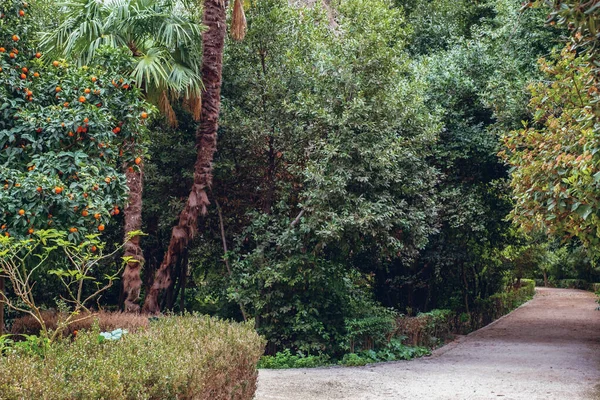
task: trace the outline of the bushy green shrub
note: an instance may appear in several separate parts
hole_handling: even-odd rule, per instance
[[[255,393],[257,374],[256,365],[264,349],[264,340],[257,335],[251,324],[233,324],[209,317],[188,315],[184,317],[166,317],[150,324],[148,328],[123,336],[119,341],[99,341],[99,329],[78,333],[75,340],[60,340],[50,346],[44,358],[27,352],[6,350],[0,360],[0,391],[2,399],[101,399],[252,399]]]
[[[430,350],[424,347],[416,346],[408,346],[403,344],[401,340],[397,339],[392,339],[385,347],[378,351],[372,350],[367,350],[356,353],[347,353],[339,363],[339,364],[347,366],[360,366],[372,363],[390,361],[405,360],[409,360],[413,358],[428,355],[430,354]]]

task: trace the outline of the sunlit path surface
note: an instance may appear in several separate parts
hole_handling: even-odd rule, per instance
[[[565,400],[600,399],[595,388],[600,382],[600,311],[596,311],[595,295],[585,291],[543,288],[538,290],[534,299],[507,316],[435,352],[433,356],[412,361],[389,363],[357,368],[335,368],[280,370],[260,370],[257,400],[288,399],[292,400],[359,399],[517,399],[521,400],[548,399]]]

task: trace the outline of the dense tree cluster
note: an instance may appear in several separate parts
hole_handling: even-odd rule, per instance
[[[467,319],[492,297],[526,277],[542,277],[545,283],[562,278],[597,279],[593,262],[598,239],[597,186],[598,75],[595,20],[599,7],[574,1],[521,3],[514,0],[354,0],[308,5],[279,0],[238,1],[226,22],[226,2],[206,0],[203,14],[186,2],[124,0],[100,4],[90,0],[80,0],[60,8],[40,2],[39,37],[34,36],[23,2],[3,2],[0,21],[0,139],[2,232],[26,236],[50,222],[59,229],[71,229],[71,240],[100,229],[106,242],[120,242],[121,228],[106,221],[126,205],[125,232],[141,228],[149,235],[126,248],[133,257],[124,276],[124,290],[106,293],[103,306],[139,310],[138,294],[146,297],[145,312],[192,310],[239,320],[254,319],[256,329],[268,339],[270,353],[287,348],[315,353],[341,354],[360,332],[375,332],[396,316],[446,307]],[[52,302],[53,284],[40,277],[40,287]],[[225,22],[231,24],[232,39],[225,38]],[[154,108],[162,114],[150,122],[147,118]],[[59,21],[48,19],[49,13],[59,13]]]

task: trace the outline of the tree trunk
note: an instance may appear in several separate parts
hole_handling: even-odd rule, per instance
[[[138,312],[140,309],[138,302],[142,281],[140,275],[145,262],[142,250],[140,246],[140,236],[134,236],[124,245],[124,256],[133,258],[127,264],[122,276],[123,282],[123,293],[125,308],[125,312]],[[139,164],[139,170],[126,168],[127,185],[129,189],[128,201],[124,210],[125,228],[125,238],[127,238],[129,233],[137,230],[141,230],[142,222],[142,203],[143,179],[142,164]]]
[[[543,271],[544,287],[548,287],[548,281],[547,272],[545,271]]]
[[[156,272],[153,284],[146,297],[143,312],[155,314],[160,311],[158,299],[162,291],[169,286],[171,279],[169,268],[194,237],[197,231],[197,221],[199,215],[206,215],[208,203],[207,189],[212,185],[212,161],[216,149],[222,73],[222,60],[226,27],[226,12],[227,2],[219,0],[205,0],[204,5],[203,24],[208,28],[202,35],[203,48],[202,71],[202,77],[204,85],[201,114],[201,121],[196,133],[197,157],[194,169],[194,183],[184,209],[180,214],[178,224],[173,228],[169,245],[162,262]]]
[[[1,336],[4,332],[4,310],[5,306],[3,301],[2,303],[0,300],[0,334]],[[5,287],[5,282],[3,277],[0,277],[0,292],[4,293]]]

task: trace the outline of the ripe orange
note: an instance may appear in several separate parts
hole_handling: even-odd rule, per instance
[[[103,224],[101,224],[98,226],[98,230],[100,231],[104,231],[105,227]]]
[[[142,159],[139,157],[138,156],[135,160],[135,164],[138,165],[141,163]]]
[[[24,17],[25,15],[25,14],[24,10],[19,10],[19,16]]]
[[[27,75],[26,77],[26,74],[22,73],[20,76],[21,79],[26,79]]]
[[[65,102],[64,105],[65,108],[69,107],[69,103],[67,102]]]
[[[23,216],[25,214],[25,210],[22,209],[21,208],[18,212],[19,215]]]
[[[85,94],[88,94],[92,91],[88,88],[86,88],[84,91]]]
[[[2,230],[6,229],[6,224],[3,224],[1,227]]]
[[[143,112],[142,111],[141,116],[142,119],[146,119],[148,116],[149,115],[145,112]]]
[[[83,217],[87,217],[89,214],[90,213],[86,210],[84,210],[83,209],[82,214]]]
[[[41,193],[43,191],[42,187],[37,187],[37,189],[36,189],[38,193]]]
[[[34,233],[34,229],[32,228],[31,227],[28,231],[29,234],[33,234]]]
[[[96,213],[95,215],[94,213],[94,217],[95,219],[99,219],[101,218],[101,214],[100,213]]]
[[[91,79],[92,82],[96,82],[97,80],[98,79],[94,76],[92,76]]]
[[[87,118],[84,118],[83,122],[87,124],[89,121],[90,120],[86,117]]]
[[[83,96],[80,96],[79,98],[79,102],[84,103],[86,100],[87,99]]]
[[[56,194],[61,194],[63,192],[63,188],[61,187],[55,187],[55,189],[54,190]]]
[[[72,233],[74,233],[78,231],[78,229],[74,227],[70,227],[72,228],[69,228],[69,232]]]
[[[94,244],[91,248],[92,253],[93,252],[96,252],[97,250],[97,248]],[[75,332],[77,332],[76,330]]]
[[[86,198],[88,197],[88,194],[87,193],[83,193],[83,197]]]
[[[121,212],[120,211],[118,207],[115,207],[114,210],[114,214],[117,215]]]
[[[5,236],[8,237],[10,237],[10,234],[7,232],[5,232]]]
[[[56,92],[59,92],[63,89],[59,86],[57,86],[55,89]]]
[[[10,58],[14,59],[16,56],[17,55],[13,52],[12,51],[9,55]]]
[[[59,61],[55,61],[57,60],[53,61],[53,63],[52,63],[54,67],[58,67],[60,65]]]
[[[36,72],[32,75],[36,78],[37,78],[41,75],[37,72]]]
[[[117,126],[117,128],[116,126],[113,130],[113,133],[118,134],[121,130],[121,128]]]
[[[20,38],[18,37],[20,36],[14,35],[12,36],[12,40],[16,42],[19,41]]]
[[[0,53],[2,53],[6,52],[6,49],[4,47],[0,47]]]
[[[29,70],[25,67],[24,67],[21,69],[23,73],[27,73],[28,71]]]
[[[41,59],[42,54],[39,52],[38,51],[35,55],[35,57],[39,59],[40,57]]]
[[[69,137],[73,137],[74,135],[75,134],[71,131],[69,131],[68,134]]]
[[[110,177],[106,177],[105,180],[105,181],[108,185],[109,183],[110,185],[111,179]]]

